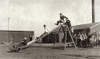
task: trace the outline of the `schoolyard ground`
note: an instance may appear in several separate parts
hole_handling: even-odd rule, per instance
[[[0,44],[0,59],[100,59],[100,46],[97,46],[93,48],[79,48],[75,49],[74,47],[70,47],[65,50],[62,48],[54,48],[53,45],[45,44],[35,44],[32,46],[26,49],[22,50],[18,52],[13,52],[9,51],[9,50],[11,46],[8,42],[7,44]]]

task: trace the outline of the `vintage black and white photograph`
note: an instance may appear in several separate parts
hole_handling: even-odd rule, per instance
[[[100,59],[100,0],[0,0],[0,59]]]

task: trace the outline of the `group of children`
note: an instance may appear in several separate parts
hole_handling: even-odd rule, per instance
[[[97,38],[96,40],[96,35],[95,34],[87,35],[86,32],[78,32],[80,33],[76,34],[73,35],[74,41],[78,48],[79,47],[85,48],[88,47],[92,47],[96,44]]]

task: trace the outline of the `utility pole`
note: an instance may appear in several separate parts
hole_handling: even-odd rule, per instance
[[[9,23],[10,17],[8,17],[8,40],[10,43],[9,34]]]
[[[92,23],[95,23],[95,0],[92,0]]]

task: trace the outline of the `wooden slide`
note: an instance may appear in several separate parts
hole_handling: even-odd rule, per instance
[[[33,44],[31,43],[34,43],[39,40],[40,40],[44,37],[48,35],[54,31],[54,30],[60,26],[62,25],[59,25],[59,26],[52,30],[47,34],[43,34],[37,39],[31,41],[27,43],[27,47],[31,45]]]

